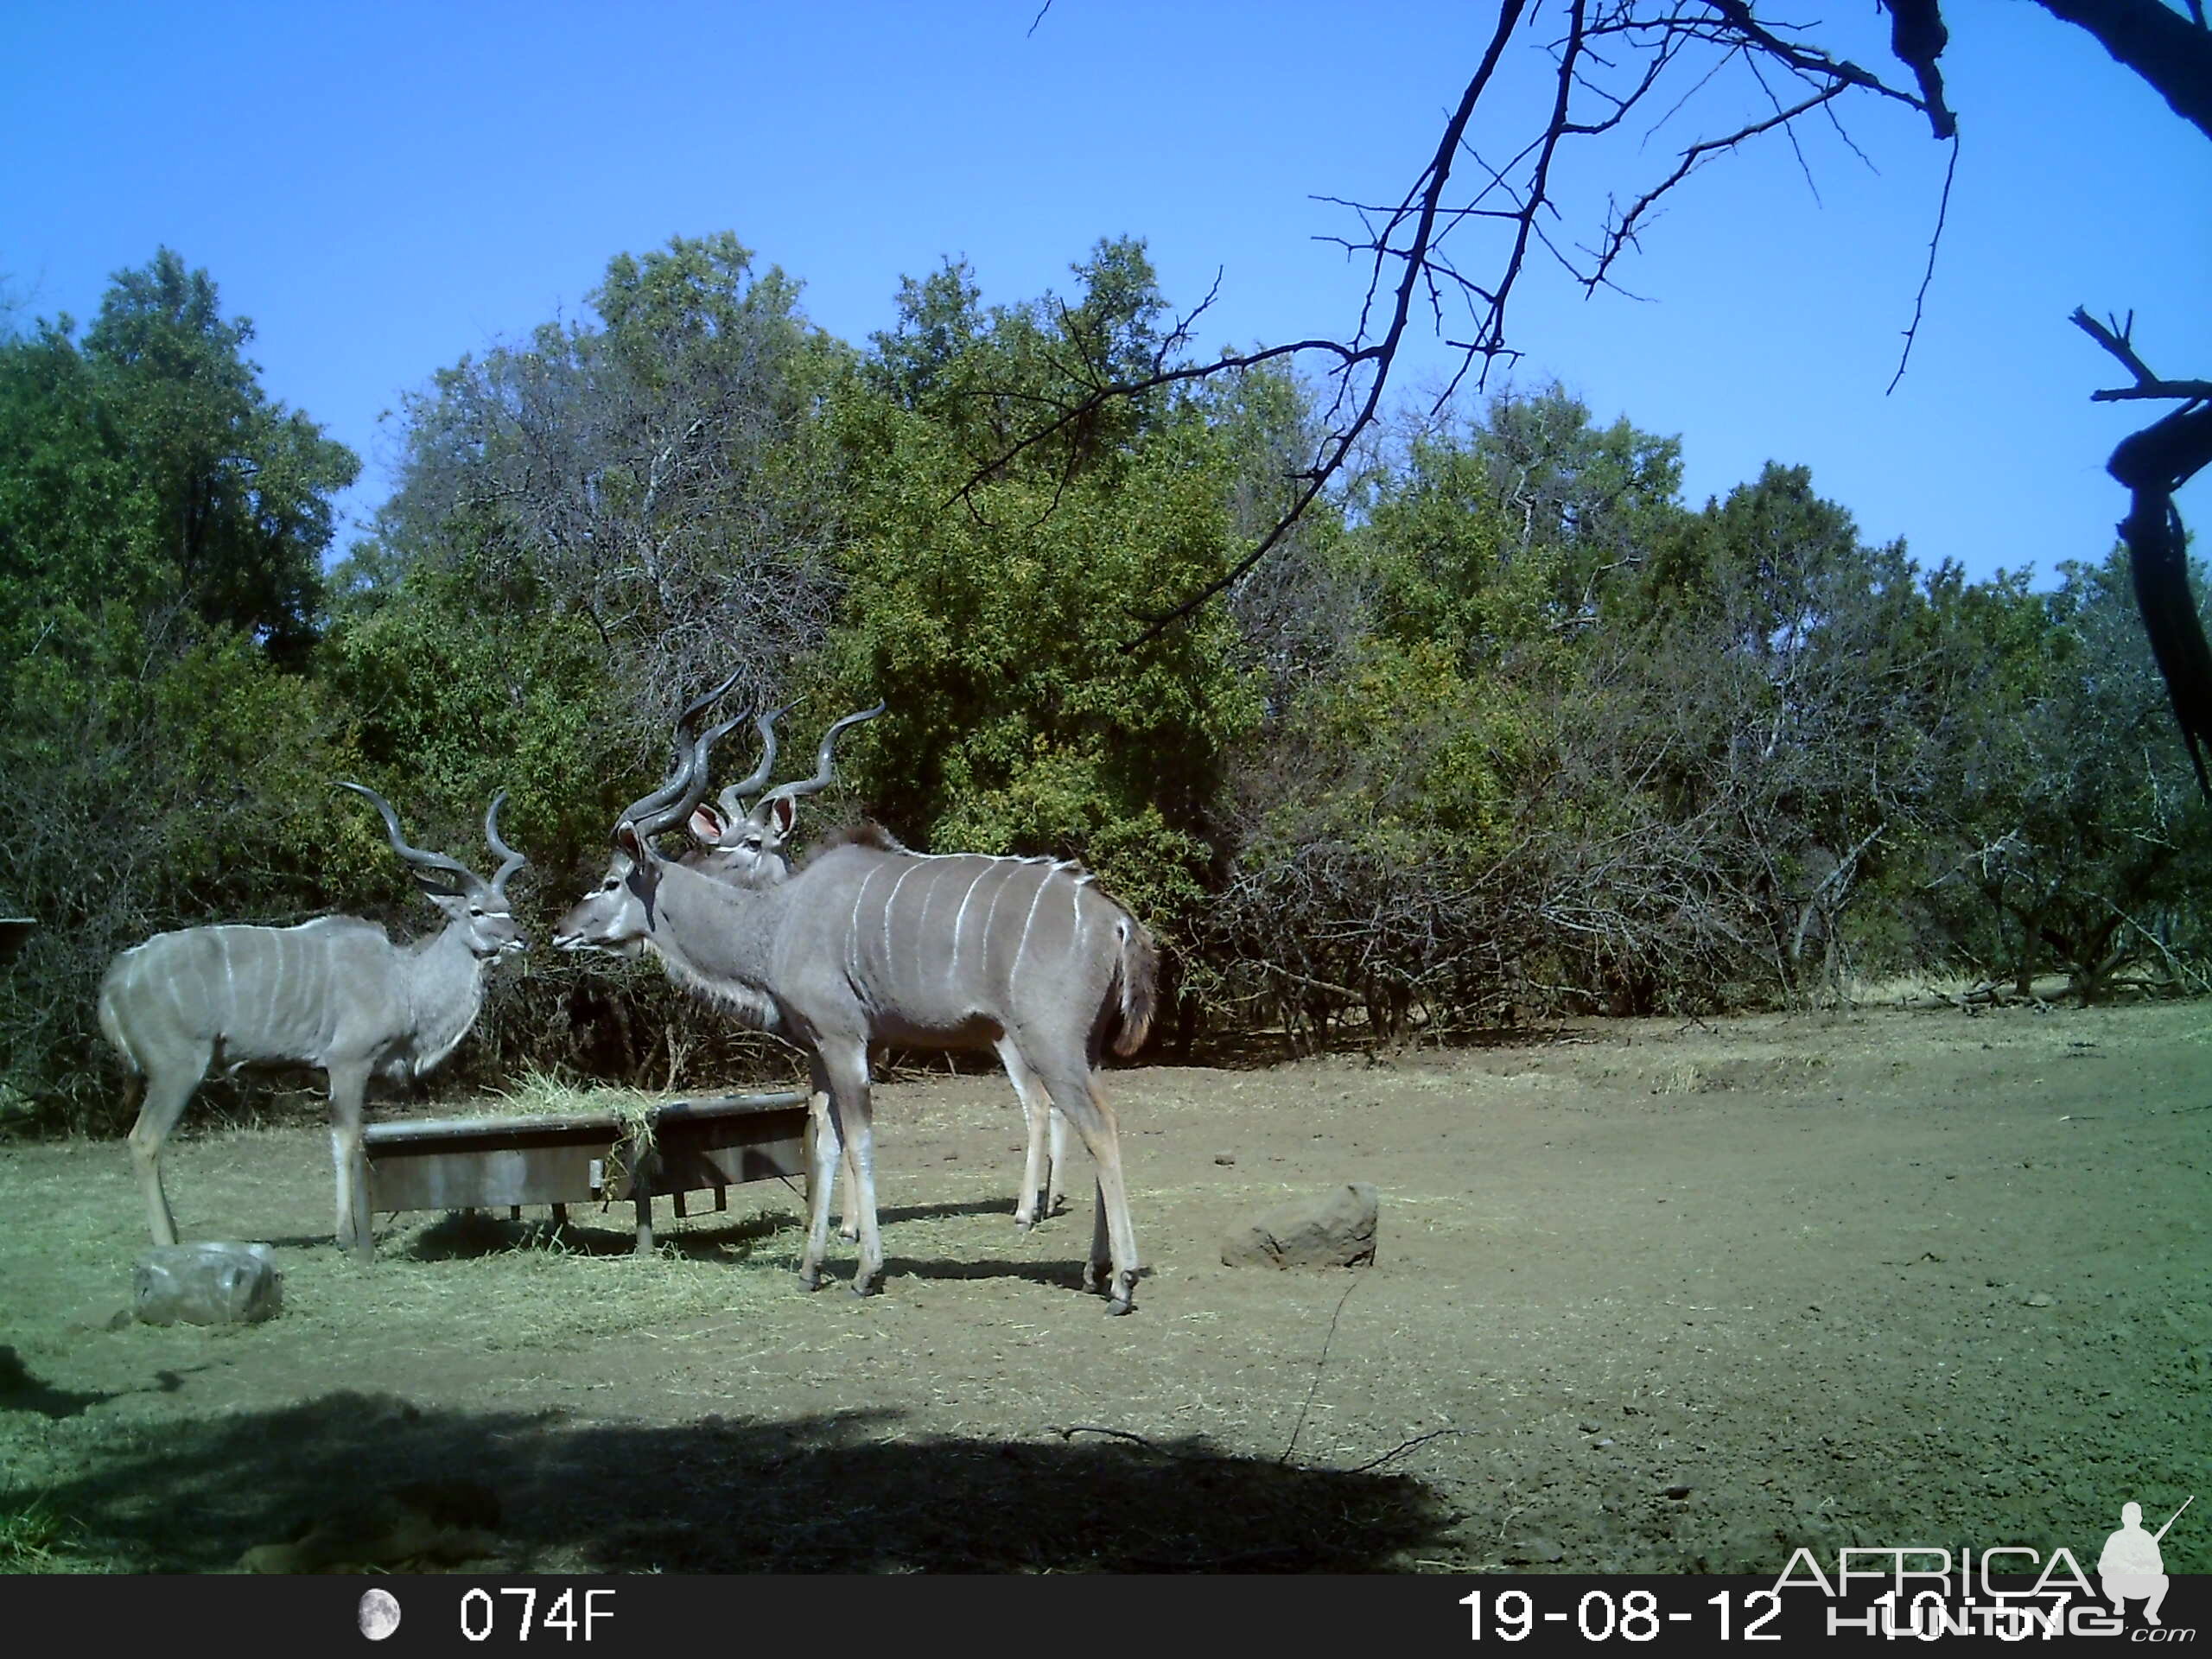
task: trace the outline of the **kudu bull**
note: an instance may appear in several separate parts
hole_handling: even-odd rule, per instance
[[[743,798],[761,787],[772,774],[778,750],[774,723],[792,704],[763,714],[754,720],[763,742],[763,757],[752,775],[721,790],[717,806],[700,802],[685,825],[696,847],[682,856],[683,864],[741,887],[758,889],[781,884],[791,874],[785,850],[795,822],[797,800],[818,792],[833,782],[833,751],[837,736],[848,728],[874,719],[885,710],[880,702],[873,709],[845,716],[833,724],[820,742],[814,776],[779,785],[748,808]],[[1068,1119],[1052,1105],[1005,1037],[994,1045],[1014,1086],[1024,1116],[1027,1145],[1023,1177],[1014,1216],[1017,1227],[1027,1232],[1039,1219],[1038,1194],[1049,1178],[1042,1213],[1048,1217],[1063,1208],[1069,1149]],[[857,1238],[857,1196],[852,1149],[849,1144],[840,1162],[841,1237]]]
[[[881,1274],[868,1059],[871,1044],[1001,1051],[1019,1080],[1039,1082],[1082,1138],[1095,1163],[1096,1205],[1085,1288],[1105,1288],[1110,1313],[1129,1313],[1140,1264],[1128,1207],[1115,1117],[1095,1073],[1107,1045],[1125,1056],[1140,1046],[1152,1015],[1154,949],[1146,931],[1077,868],[1052,860],[912,854],[872,825],[830,843],[796,873],[767,887],[741,887],[659,855],[652,838],[685,822],[703,796],[710,745],[737,721],[687,740],[688,722],[717,691],[678,721],[676,762],[669,781],[620,815],[606,877],[560,920],[554,942],[563,949],[652,950],[680,982],[757,1019],[807,1051],[813,1089],[830,1102],[812,1156],[808,1236],[799,1274],[809,1290],[821,1284],[833,1173],[845,1144],[852,1147],[860,1227],[855,1293],[871,1293]]]
[[[325,1071],[332,1114],[338,1243],[367,1258],[373,1246],[360,1154],[365,1091],[372,1073],[405,1079],[431,1071],[460,1043],[479,1014],[487,966],[501,955],[526,949],[504,890],[526,860],[499,838],[497,819],[505,792],[495,796],[485,817],[486,841],[503,862],[488,882],[455,860],[407,845],[392,807],[372,790],[343,783],[378,808],[392,845],[427,896],[449,918],[442,931],[404,946],[393,944],[381,927],[354,917],[328,916],[287,928],[219,924],[162,933],[118,955],[105,976],[97,1002],[100,1029],[146,1090],[129,1144],[156,1243],[174,1245],[178,1236],[158,1169],[162,1147],[211,1064],[302,1063]]]

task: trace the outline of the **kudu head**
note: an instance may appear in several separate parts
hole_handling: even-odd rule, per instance
[[[485,817],[485,834],[488,846],[503,861],[488,881],[454,859],[410,846],[403,837],[396,812],[384,798],[367,787],[343,780],[337,785],[365,797],[383,817],[393,849],[405,861],[423,893],[459,927],[472,953],[481,959],[527,950],[525,937],[513,918],[505,890],[507,881],[527,863],[524,856],[501,840],[497,819],[507,791],[496,793]]]
[[[632,957],[639,952],[651,930],[659,873],[667,862],[653,848],[653,838],[681,823],[698,804],[705,791],[709,750],[714,741],[738,724],[742,715],[696,736],[690,724],[735,683],[739,671],[683,709],[675,724],[675,758],[669,776],[658,789],[626,808],[617,819],[613,836],[613,852],[602,880],[560,918],[553,943],[563,950],[599,950]]]
[[[785,849],[796,819],[796,800],[817,792],[833,781],[833,751],[836,738],[845,728],[878,717],[887,706],[880,701],[874,708],[847,715],[833,724],[819,744],[815,775],[778,786],[747,810],[741,798],[763,785],[771,774],[777,752],[773,723],[794,704],[757,716],[755,723],[764,740],[764,756],[753,775],[721,791],[718,807],[700,804],[688,817],[687,830],[699,847],[684,855],[683,862],[719,879],[747,887],[770,887],[785,879],[789,868]]]

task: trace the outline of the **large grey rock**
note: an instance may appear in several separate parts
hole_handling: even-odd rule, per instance
[[[1341,1184],[1322,1193],[1288,1201],[1270,1209],[1224,1235],[1221,1258],[1227,1266],[1340,1267],[1372,1265],[1376,1256],[1380,1200],[1375,1185],[1357,1182]]]
[[[246,1324],[268,1319],[282,1310],[282,1276],[274,1265],[271,1248],[264,1243],[201,1242],[151,1249],[136,1265],[133,1283],[133,1314],[142,1322],[163,1325],[181,1322],[205,1325]]]

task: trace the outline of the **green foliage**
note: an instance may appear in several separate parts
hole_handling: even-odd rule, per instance
[[[253,336],[250,321],[221,318],[213,282],[163,248],[145,269],[119,272],[79,350],[67,318],[3,346],[0,420],[7,483],[0,512],[0,571],[42,601],[84,613],[116,601],[143,609],[180,595],[207,626],[246,632],[277,659],[296,663],[313,639],[321,554],[333,535],[331,497],[358,475],[358,460],[303,416],[267,399],[243,350]]]
[[[2117,550],[2101,565],[2068,563],[2055,592],[2010,592],[2000,609],[1985,601],[1979,633],[1997,696],[1980,706],[1962,744],[1967,756],[1950,807],[1942,887],[1954,901],[1948,919],[1980,959],[2024,987],[2038,971],[2063,970],[2085,999],[2103,995],[2111,978],[2126,969],[2201,986],[2202,964],[2212,941],[2201,897],[2212,880],[2212,832],[2139,620],[2125,553]]]
[[[1075,271],[1084,285],[1075,302],[981,311],[965,274],[954,268],[904,290],[902,324],[836,403],[833,419],[850,483],[842,606],[822,661],[825,691],[849,708],[882,698],[891,705],[844,767],[887,823],[937,850],[1046,853],[1085,860],[1121,897],[1170,933],[1203,903],[1216,855],[1206,823],[1225,753],[1256,714],[1255,692],[1230,660],[1229,623],[1217,614],[1139,640],[1163,597],[1196,589],[1227,567],[1230,454],[1196,404],[1165,402],[1075,430],[979,479],[976,442],[992,442],[1007,412],[1078,400],[1084,372],[1120,372],[1159,346],[1152,322],[1162,308],[1139,247],[1105,243]]]
[[[303,417],[266,398],[244,353],[251,325],[220,316],[213,283],[163,249],[145,269],[119,273],[81,347],[67,317],[0,344],[0,803],[21,830],[0,848],[0,905],[40,919],[27,955],[0,987],[0,1033],[8,1088],[64,1112],[85,1114],[112,1075],[91,1051],[92,989],[112,952],[168,926],[214,918],[294,920],[321,907],[320,861],[334,723],[317,687],[302,676],[313,643],[321,556],[332,535],[331,496],[356,475],[356,460]]]
[[[1398,639],[1446,642],[1471,670],[1506,667],[1525,673],[1595,620],[1599,602],[1678,519],[1679,442],[1640,432],[1624,419],[1599,429],[1581,404],[1554,388],[1524,398],[1495,398],[1481,420],[1413,435],[1402,462],[1367,481],[1357,505],[1364,524],[1357,537],[1382,583],[1376,626]]]

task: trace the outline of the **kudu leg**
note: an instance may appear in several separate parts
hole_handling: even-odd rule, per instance
[[[149,1075],[140,1110],[128,1140],[132,1162],[146,1206],[149,1228],[156,1245],[174,1245],[179,1241],[175,1224],[163,1189],[159,1165],[161,1150],[202,1077],[213,1050],[202,1050],[194,1064],[189,1058],[171,1069]]]
[[[830,1080],[830,1113],[840,1143],[850,1155],[856,1191],[859,1226],[858,1260],[852,1287],[856,1295],[866,1296],[876,1290],[882,1269],[883,1255],[879,1230],[873,1157],[872,1109],[865,1052],[860,1050],[850,1057],[831,1056],[828,1061]]]
[[[336,1243],[341,1250],[350,1249],[364,1265],[372,1261],[374,1246],[363,1152],[363,1113],[368,1072],[366,1066],[335,1065],[328,1070],[335,1187]]]
[[[1039,1220],[1037,1205],[1039,1191],[1046,1183],[1046,1124],[1051,1122],[1054,1161],[1051,1172],[1052,1193],[1047,1198],[1045,1215],[1052,1214],[1063,1181],[1059,1160],[1065,1154],[1065,1121],[1052,1107],[1042,1077],[1026,1062],[1011,1039],[1003,1037],[994,1046],[1019,1096],[1024,1115],[1027,1142],[1024,1171],[1014,1213],[1016,1227],[1027,1232]]]
[[[1066,1173],[1071,1148],[1070,1125],[1065,1114],[1055,1108],[1050,1110],[1050,1177],[1045,1213],[1048,1217],[1057,1214],[1065,1208]]]
[[[842,1171],[846,1173],[845,1214],[853,1214],[855,1202],[849,1175],[849,1161],[844,1155],[841,1127],[832,1109],[828,1072],[818,1058],[810,1057],[810,1111],[816,1130],[810,1141],[808,1236],[799,1271],[803,1288],[812,1291],[822,1282],[822,1265],[827,1251],[830,1198]]]
[[[1094,1221],[1090,1252],[1084,1275],[1084,1287],[1088,1293],[1099,1290],[1110,1272],[1112,1262],[1112,1242],[1103,1179],[1094,1179]]]
[[[844,1242],[855,1242],[859,1236],[856,1185],[851,1147],[848,1143],[842,1148],[838,1162],[838,1217],[837,1236]],[[809,1106],[819,1122],[826,1122],[829,1114],[829,1096],[826,1091],[819,1091],[813,1096]]]
[[[846,1141],[840,1164],[840,1191],[838,1237],[846,1242],[857,1242],[860,1233],[855,1168],[850,1141]],[[871,1082],[887,1064],[889,1049],[887,1045],[870,1045],[867,1056],[868,1075]],[[827,1095],[817,1096],[818,1109],[827,1113]]]
[[[1070,1069],[1056,1076],[1046,1074],[1054,1100],[1082,1139],[1096,1166],[1094,1224],[1090,1257],[1084,1276],[1085,1289],[1107,1288],[1109,1313],[1124,1314],[1133,1311],[1135,1286],[1141,1268],[1125,1192],[1116,1116],[1091,1073]]]

